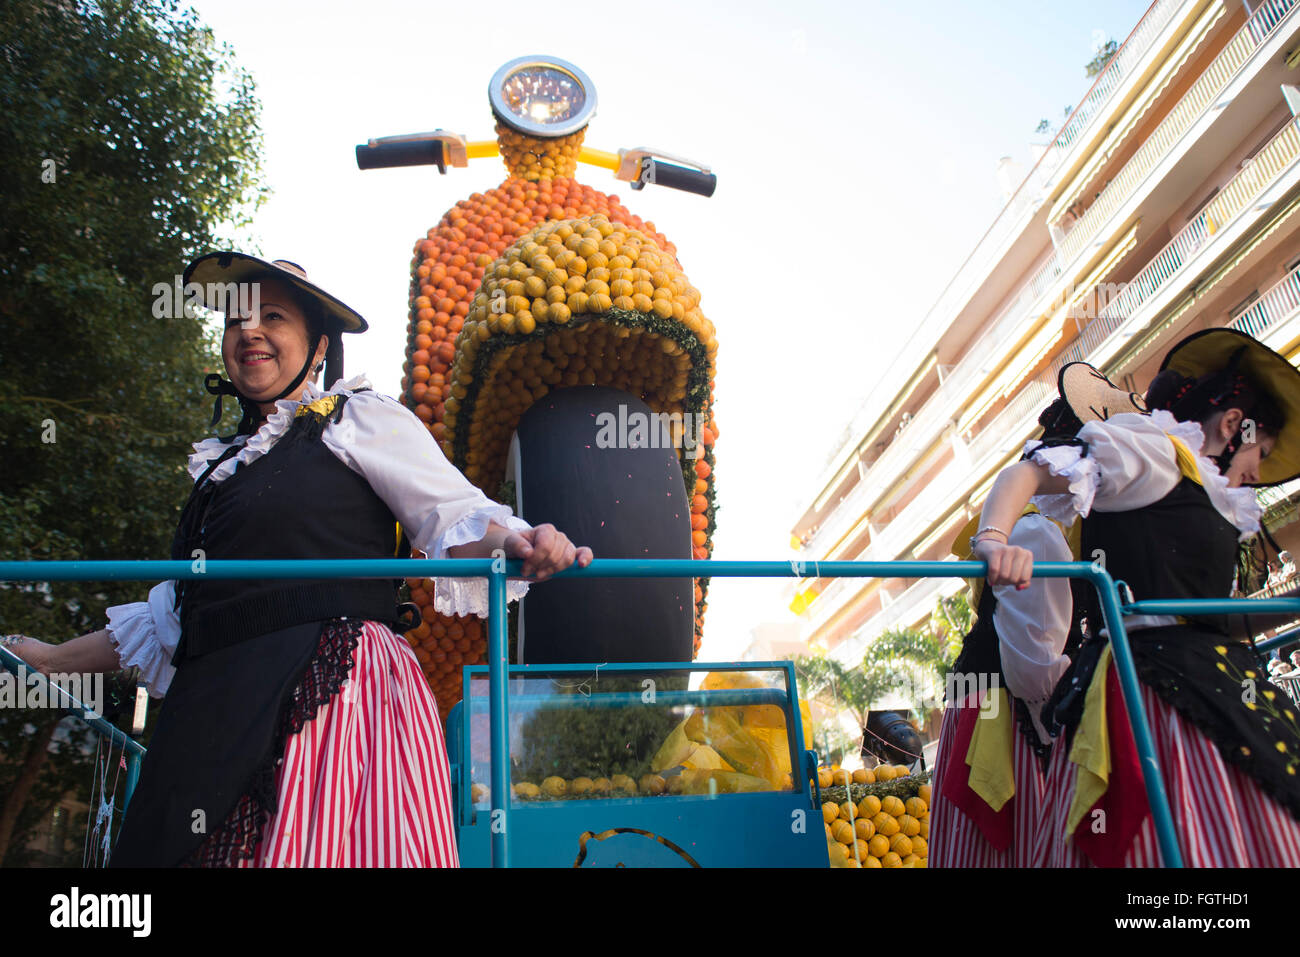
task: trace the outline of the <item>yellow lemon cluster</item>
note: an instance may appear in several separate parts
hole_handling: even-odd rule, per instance
[[[498,120],[495,127],[500,152],[508,170],[513,177],[525,180],[536,180],[561,176],[572,176],[575,171],[585,134],[585,127],[572,134],[560,137],[546,138],[534,136],[514,130]]]

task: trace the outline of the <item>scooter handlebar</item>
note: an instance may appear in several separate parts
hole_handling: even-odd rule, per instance
[[[706,197],[711,197],[716,190],[717,178],[715,174],[668,163],[658,159],[650,158],[648,167],[644,159],[640,179],[632,183],[632,189],[641,189],[648,184],[667,187],[700,195]]]
[[[446,162],[443,150],[444,144],[436,139],[400,142],[376,143],[375,145],[361,144],[356,147],[356,159],[359,170],[426,165],[437,165],[441,173],[446,173]]]

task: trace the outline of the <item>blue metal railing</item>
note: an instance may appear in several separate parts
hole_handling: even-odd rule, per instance
[[[153,582],[170,579],[305,579],[464,577],[487,578],[489,586],[489,732],[491,751],[492,862],[495,867],[508,866],[510,804],[507,676],[508,664],[506,581],[519,575],[522,562],[487,559],[386,559],[378,560],[306,560],[208,561],[0,562],[0,581],[108,580]],[[1219,614],[1250,611],[1300,613],[1300,599],[1149,601],[1122,604],[1116,582],[1103,568],[1084,562],[1047,562],[1034,566],[1037,578],[1084,578],[1098,590],[1101,608],[1139,757],[1164,865],[1181,868],[1182,858],[1123,620],[1124,614]],[[716,577],[875,577],[904,578],[985,576],[987,567],[981,562],[899,561],[869,562],[641,560],[601,559],[584,568],[572,567],[556,577],[579,578]],[[106,723],[100,733],[123,735]]]

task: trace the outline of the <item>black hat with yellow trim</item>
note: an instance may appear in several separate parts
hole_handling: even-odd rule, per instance
[[[1177,414],[1178,402],[1191,402],[1201,409],[1242,408],[1245,417],[1276,436],[1273,451],[1259,463],[1260,486],[1278,485],[1300,476],[1300,371],[1286,358],[1245,333],[1229,328],[1213,328],[1194,333],[1173,346],[1163,360],[1160,371],[1172,370],[1189,380],[1176,392],[1176,400],[1168,404]]]

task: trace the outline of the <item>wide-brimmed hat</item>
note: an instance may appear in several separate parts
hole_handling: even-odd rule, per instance
[[[1071,362],[1062,367],[1058,375],[1058,392],[1082,423],[1107,420],[1114,415],[1124,413],[1147,413],[1146,404],[1140,395],[1120,389],[1096,368],[1085,362]]]
[[[1284,422],[1278,431],[1273,449],[1259,464],[1260,481],[1256,486],[1276,485],[1300,476],[1300,371],[1286,358],[1245,333],[1229,328],[1212,328],[1189,335],[1172,347],[1163,360],[1160,371],[1169,369],[1192,379],[1199,379],[1232,367],[1274,400],[1284,417]]]
[[[223,303],[208,300],[208,288],[227,288],[230,283],[247,283],[269,279],[278,279],[286,282],[319,304],[324,309],[327,319],[335,320],[344,332],[359,333],[366,331],[368,324],[360,314],[323,289],[307,280],[306,271],[299,265],[287,260],[266,261],[246,254],[230,251],[221,251],[204,255],[190,263],[183,274],[183,282],[187,289],[192,282],[203,287],[201,302],[209,308],[221,310]]]

